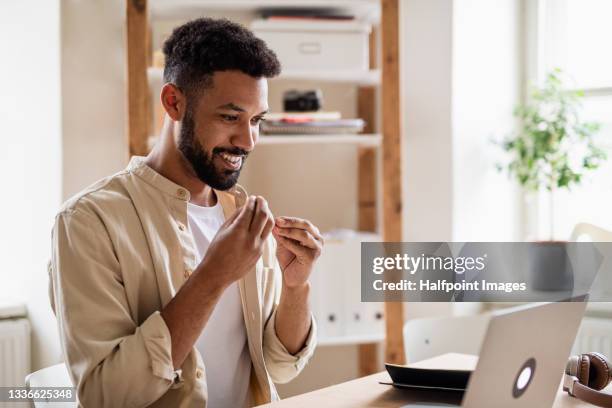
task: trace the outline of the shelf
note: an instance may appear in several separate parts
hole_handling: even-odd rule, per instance
[[[280,145],[303,144],[353,144],[361,146],[367,146],[376,147],[381,145],[382,138],[380,134],[330,134],[328,135],[263,135],[259,137],[258,145]]]
[[[379,0],[259,0],[255,2],[251,0],[150,0],[151,15],[153,19],[178,18],[184,17],[192,18],[196,15],[201,15],[203,11],[209,10],[216,11],[238,11],[255,12],[263,8],[310,8],[314,7],[335,8],[352,14],[359,20],[376,24],[380,22],[381,12]]]
[[[264,135],[260,136],[257,146],[268,145],[275,145],[279,146],[286,145],[313,144],[351,144],[364,147],[380,147],[382,138],[380,134],[360,134],[358,135]],[[147,143],[151,150],[157,141],[157,136],[150,136]]]
[[[374,343],[378,343],[384,341],[385,337],[383,332],[378,334],[365,334],[355,335],[341,336],[323,337],[319,337],[317,343],[320,346],[335,346],[352,345]]]
[[[367,85],[372,86],[380,84],[381,77],[380,70],[373,70],[363,71],[359,70],[353,71],[313,71],[305,70],[301,71],[290,70],[286,71],[283,71],[279,77],[270,79],[273,81],[292,80],[308,81],[327,82],[352,83],[359,85]]]
[[[274,81],[292,80],[305,81],[330,82],[349,83],[353,83],[359,85],[368,85],[373,86],[380,83],[380,70],[358,71],[305,71],[288,71],[282,72],[280,76],[269,80]],[[163,69],[155,67],[148,67],[148,74],[149,82],[161,87],[163,74]]]

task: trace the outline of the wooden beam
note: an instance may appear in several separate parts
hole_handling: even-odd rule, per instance
[[[359,359],[358,372],[358,376],[361,377],[379,372],[381,370],[378,366],[378,343],[367,343],[365,344],[360,344],[358,347]]]
[[[358,148],[358,231],[377,232],[377,154],[376,148]],[[357,115],[366,122],[363,132],[367,134],[377,133],[376,114],[376,87],[367,86],[358,88],[357,99]],[[359,376],[366,376],[380,371],[378,360],[378,343],[371,343],[358,345]],[[376,36],[374,29],[369,35],[369,66],[371,70],[377,67]]]
[[[377,169],[376,162],[377,160],[375,148],[358,148],[358,230],[363,231],[376,232],[377,228],[377,217],[376,210],[377,206],[376,187]],[[358,90],[358,100],[357,113],[359,117],[365,120],[366,124],[364,129],[364,133],[369,134],[376,133],[376,126],[375,122],[376,110],[376,89],[373,87],[360,87]]]
[[[401,139],[400,81],[399,58],[399,0],[381,0],[382,9],[381,22],[382,66],[382,117],[383,139],[382,145],[383,167],[382,187],[383,193],[383,241],[388,242],[400,242],[402,238],[401,154],[402,150]],[[385,356],[386,362],[401,364],[405,362],[402,331],[404,322],[403,313],[403,302],[385,302],[386,332],[386,343]]]
[[[369,68],[374,69],[378,67],[378,57],[377,34],[377,30],[376,26],[373,26],[369,36],[369,46],[368,50],[369,60]]]
[[[147,20],[147,0],[126,0],[126,48],[127,70],[127,132],[130,156],[135,155],[146,155],[148,151],[147,141],[150,133],[151,112],[150,99],[147,75],[147,67],[148,55],[147,38],[149,34]]]
[[[360,231],[377,232],[377,198],[376,179],[377,177],[376,148],[368,147],[363,147],[358,149],[358,228]],[[365,121],[365,126],[362,133],[369,134],[377,133],[378,127],[376,121],[377,107],[377,89],[373,86],[363,86],[358,88],[357,93],[357,116]],[[374,69],[378,66],[377,57],[376,28],[373,28],[369,36],[369,68]]]

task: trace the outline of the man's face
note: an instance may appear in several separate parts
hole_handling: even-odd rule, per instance
[[[235,185],[248,154],[253,150],[259,135],[259,123],[268,109],[267,100],[267,82],[265,78],[256,79],[239,71],[222,71],[213,73],[211,83],[197,96],[188,101],[186,110],[180,129],[178,148],[193,169],[199,179],[211,187],[220,190],[226,190]]]

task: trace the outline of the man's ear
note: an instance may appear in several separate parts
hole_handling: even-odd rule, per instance
[[[183,118],[186,108],[186,98],[183,92],[173,83],[167,83],[162,86],[160,97],[161,102],[168,116],[174,121],[179,121]]]

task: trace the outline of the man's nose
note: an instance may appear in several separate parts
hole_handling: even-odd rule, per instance
[[[255,145],[258,133],[258,129],[250,124],[241,126],[239,130],[233,137],[231,141],[233,145],[244,150],[248,152],[252,151]]]

